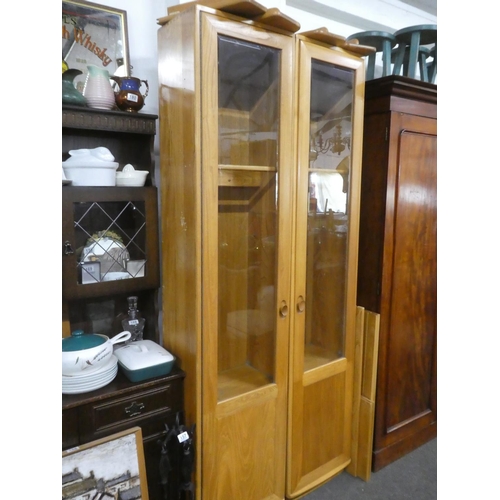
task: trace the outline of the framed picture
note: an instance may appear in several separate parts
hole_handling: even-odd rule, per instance
[[[67,450],[62,453],[62,499],[82,500],[86,499],[99,500],[128,498],[133,499],[149,500],[141,427],[134,427],[129,429],[75,448]]]
[[[82,92],[89,65],[94,65],[107,70],[111,76],[130,76],[130,68],[126,11],[85,1],[71,0],[62,0],[62,61],[63,69],[77,69],[83,72],[74,81],[77,88]]]
[[[80,264],[82,273],[81,282],[83,284],[96,283],[101,281],[101,264],[98,260],[93,262],[85,262]]]

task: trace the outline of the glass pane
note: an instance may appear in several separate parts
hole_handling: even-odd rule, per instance
[[[278,119],[279,110],[278,81],[280,58],[280,50],[228,37],[219,36],[218,41],[219,74],[218,83],[219,115],[219,164],[236,165],[276,166],[277,157]]]
[[[257,172],[247,173],[248,179],[254,179],[251,186],[226,186],[238,171],[224,171],[219,175],[218,254],[219,333],[218,339],[219,400],[226,399],[273,382],[275,378],[275,347],[276,343],[275,320],[275,306],[277,219],[276,183],[277,177],[276,172]]]
[[[344,356],[345,330],[345,306],[347,259],[347,236],[349,227],[348,208],[353,84],[354,72],[322,61],[312,59],[311,88],[309,190],[307,236],[307,268],[306,272],[307,290],[305,348],[305,370],[311,369]]]
[[[110,281],[142,277],[146,276],[146,236],[145,209],[144,202],[125,202],[83,202],[74,204],[74,227],[76,248],[76,263],[79,273],[78,283],[86,285],[103,281]]]

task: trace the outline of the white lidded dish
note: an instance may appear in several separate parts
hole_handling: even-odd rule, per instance
[[[175,359],[173,355],[161,346],[150,340],[138,340],[119,348],[114,351],[114,355],[118,358],[118,364],[128,379],[133,382],[137,382],[160,376],[169,374],[173,366]]]
[[[118,162],[114,162],[114,157],[108,149],[104,147],[99,147],[92,149],[81,149],[69,151],[70,157],[62,163],[65,178],[71,181],[74,186],[116,186],[116,171],[119,165]]]

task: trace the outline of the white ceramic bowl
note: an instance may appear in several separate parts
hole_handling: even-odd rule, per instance
[[[124,186],[133,187],[144,186],[147,176],[149,172],[140,170],[135,170],[131,171],[125,171],[116,172],[116,186]]]
[[[116,179],[115,174],[119,164],[116,162],[108,162],[111,164],[104,166],[71,166],[63,164],[63,168],[65,176],[68,180],[71,180],[73,186],[116,186]]]

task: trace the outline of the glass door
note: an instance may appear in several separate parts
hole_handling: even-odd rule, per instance
[[[63,213],[62,227],[63,231],[63,298],[71,299],[100,296],[159,286],[157,219],[157,191],[155,187],[113,188],[74,187],[68,186],[62,189]]]
[[[297,44],[298,58],[298,163],[296,249],[294,284],[296,301],[296,311],[293,327],[292,370],[294,383],[291,387],[287,496],[296,497],[324,481],[347,466],[350,460],[350,420],[352,401],[357,245],[359,189],[363,110],[362,103],[364,80],[362,60],[345,52],[309,42],[299,37]]]
[[[348,195],[350,184],[354,71],[317,59],[311,59],[311,71],[309,136],[310,142],[308,173],[306,278],[306,322],[304,340],[304,372],[345,357],[345,338],[347,254],[347,238],[349,227]]]
[[[225,500],[237,496],[241,500],[260,498],[283,498],[285,478],[289,311],[291,254],[293,164],[294,158],[292,112],[292,37],[277,34],[220,17],[206,14],[202,18],[202,92],[202,154],[203,328],[202,353],[204,434],[203,459],[203,480],[204,498]],[[238,493],[232,491],[231,480],[238,477]]]

